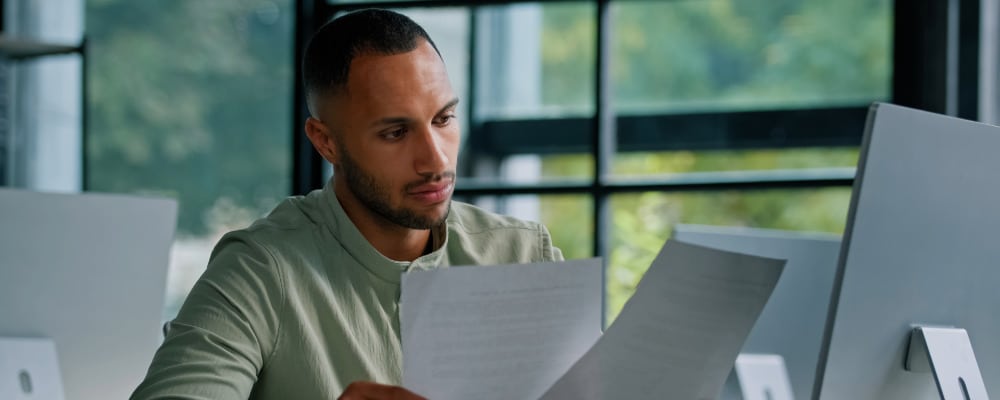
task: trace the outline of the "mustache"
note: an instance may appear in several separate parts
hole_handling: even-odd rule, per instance
[[[456,173],[453,171],[447,171],[437,174],[427,175],[424,179],[408,183],[405,187],[406,191],[410,191],[422,185],[444,181],[448,181],[454,183],[456,179]]]

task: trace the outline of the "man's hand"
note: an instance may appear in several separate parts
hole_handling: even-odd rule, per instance
[[[404,388],[396,386],[378,384],[373,382],[367,382],[360,381],[349,384],[344,392],[337,400],[428,400]]]

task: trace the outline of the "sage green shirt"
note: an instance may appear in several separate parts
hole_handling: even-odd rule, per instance
[[[488,265],[562,260],[561,251],[553,246],[548,232],[542,225],[493,214],[467,204],[453,202],[446,226],[432,233],[436,250],[410,263],[389,260],[368,243],[345,214],[330,186],[324,189],[283,201],[270,215],[246,229],[232,232],[223,237],[213,252],[208,268],[192,289],[153,360],[146,377],[134,394],[132,399],[336,399],[350,382],[363,380],[400,385],[402,378],[402,358],[399,319],[400,278],[403,272],[412,269],[429,269],[457,265]]]

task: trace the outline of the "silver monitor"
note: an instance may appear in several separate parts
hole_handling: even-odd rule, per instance
[[[55,342],[66,398],[74,400],[126,398],[141,380],[161,339],[160,329],[169,251],[175,229],[177,205],[171,200],[90,194],[46,194],[4,189],[0,193],[0,337],[50,338]]]
[[[1000,289],[1000,245],[996,244],[1000,226],[1000,128],[886,104],[874,104],[869,113],[826,330],[814,398],[825,400],[855,399],[912,400],[940,398],[932,373],[924,365],[923,372],[907,370],[904,366],[913,325],[948,326],[966,329],[988,392],[1000,397]]]
[[[760,256],[788,260],[778,283],[743,347],[741,353],[773,354],[782,356],[794,396],[797,400],[811,397],[817,362],[819,356],[840,245],[840,236],[832,234],[795,232],[761,229],[688,225],[677,225],[674,229],[673,238],[683,242]],[[729,382],[724,398],[739,398],[738,392],[734,393]]]

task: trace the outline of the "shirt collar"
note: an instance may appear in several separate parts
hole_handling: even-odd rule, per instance
[[[323,189],[321,198],[328,211],[326,221],[327,228],[339,241],[345,250],[360,264],[371,273],[384,280],[398,284],[401,280],[401,274],[412,267],[420,269],[430,269],[439,267],[448,241],[447,224],[442,224],[431,231],[434,251],[418,258],[412,262],[393,260],[383,255],[368,242],[347,215],[335,193],[332,178]]]

